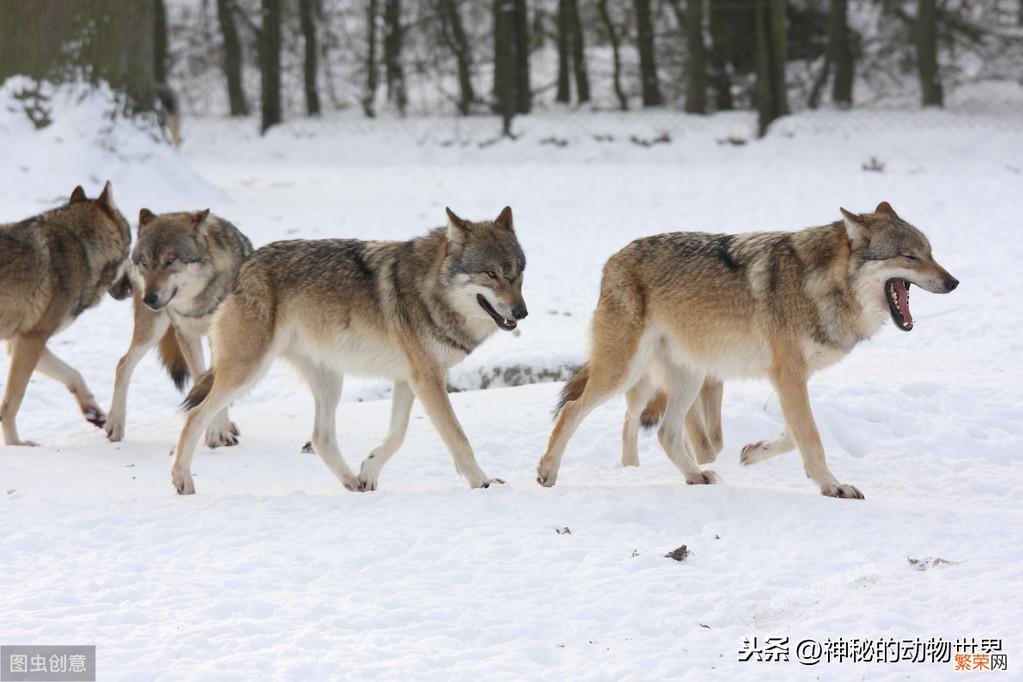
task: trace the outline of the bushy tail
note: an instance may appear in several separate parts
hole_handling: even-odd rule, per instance
[[[577,400],[582,394],[588,381],[589,373],[589,369],[588,364],[584,364],[568,381],[563,388],[560,394],[558,402],[553,414],[555,418],[567,402]]]
[[[659,424],[663,417],[667,403],[667,397],[666,393],[662,391],[658,391],[652,399],[648,402],[641,415],[640,420],[641,425],[645,428],[654,428]]]
[[[214,380],[214,369],[210,369],[199,378],[180,406],[184,410],[189,410],[197,406],[203,402],[211,391]]]
[[[190,376],[186,362],[181,350],[174,327],[170,326],[160,341],[158,350],[161,361],[168,371],[176,387],[179,391],[183,390]]]

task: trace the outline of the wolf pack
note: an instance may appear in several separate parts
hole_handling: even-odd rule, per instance
[[[526,262],[508,206],[492,220],[470,221],[446,208],[446,225],[404,242],[333,239],[277,241],[256,249],[234,224],[205,210],[157,214],[142,208],[134,231],[116,205],[109,181],[94,200],[79,186],[58,207],[16,223],[0,224],[0,337],[7,341],[9,365],[0,416],[5,446],[34,445],[19,434],[16,421],[31,375],[37,371],[66,385],[86,420],[103,429],[112,442],[126,438],[129,384],[138,363],[154,346],[179,390],[192,383],[182,406],[187,410],[171,463],[171,482],[179,495],[196,492],[190,467],[201,438],[211,448],[238,444],[240,431],[229,417],[228,406],[258,382],[277,357],[287,360],[310,389],[315,403],[311,447],[347,490],[376,491],[382,469],[403,443],[414,401],[418,399],[454,461],[456,471],[475,489],[504,482],[484,472],[448,398],[447,373],[496,331],[513,331],[529,314],[522,292]],[[870,213],[843,210],[828,224],[796,231],[735,234],[676,232],[638,238],[610,257],[604,266],[598,302],[592,317],[588,360],[562,389],[549,441],[537,467],[537,483],[553,487],[570,438],[589,413],[613,396],[626,395],[620,464],[637,467],[639,428],[658,426],[658,441],[687,484],[716,484],[721,479],[709,468],[723,445],[721,407],[725,379],[767,377],[777,393],[786,429],[779,437],[745,445],[739,459],[746,465],[798,449],[808,478],[828,497],[863,499],[862,491],[832,475],[811,409],[807,383],[813,373],[840,360],[890,320],[901,331],[914,329],[908,294],[912,285],[933,293],[951,293],[959,282],[934,259],[927,237],[883,201]],[[48,340],[101,300],[104,291],[119,300],[133,298],[134,326],[128,349],[117,363],[110,411],[103,411],[80,373],[47,348]],[[354,471],[339,450],[335,419],[345,374],[382,377],[393,382],[389,430]],[[204,361],[203,340],[209,338],[211,365]]]

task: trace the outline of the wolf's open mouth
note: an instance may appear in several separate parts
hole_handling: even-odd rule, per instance
[[[891,315],[897,327],[905,331],[910,331],[913,327],[913,320],[909,306],[909,297],[908,290],[911,284],[907,280],[895,278],[889,280],[884,284]]]
[[[477,294],[477,300],[479,304],[494,320],[497,325],[502,329],[508,331],[514,330],[517,326],[517,321],[504,318],[493,308],[482,294]]]

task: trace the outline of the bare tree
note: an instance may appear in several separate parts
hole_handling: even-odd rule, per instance
[[[687,0],[685,25],[686,33],[686,90],[685,111],[689,113],[706,114],[706,95],[707,77],[705,51],[703,32],[703,0]]]
[[[660,89],[656,65],[654,35],[651,18],[650,0],[634,0],[637,26],[637,38],[640,61],[640,66],[642,89],[642,99],[644,107],[659,106],[664,102]]]
[[[853,56],[849,36],[849,29],[847,19],[848,0],[831,0],[830,7],[829,36],[829,44],[830,60],[834,68],[834,76],[832,92],[832,101],[840,108],[848,108],[852,106],[854,73]]]
[[[785,13],[785,0],[751,0],[756,8],[755,14],[757,63],[756,98],[758,114],[758,134],[763,137],[772,121],[789,113],[785,72],[786,50]]]
[[[242,57],[241,46],[234,18],[234,0],[217,0],[217,15],[224,43],[224,61],[223,66],[227,82],[230,116],[246,116],[249,112],[249,107],[245,96],[241,72],[242,68]]]
[[[530,79],[529,48],[529,30],[528,13],[526,0],[514,0],[515,14],[515,57],[516,87],[516,112],[524,115],[531,111],[532,103],[532,95]]]
[[[366,7],[366,22],[367,38],[365,67],[366,73],[365,91],[362,101],[363,110],[366,116],[370,118],[375,117],[375,100],[378,83],[377,54],[377,19],[379,15],[378,6],[378,0],[368,0]]]
[[[558,67],[556,101],[562,103],[567,104],[571,102],[570,70],[571,66],[569,27],[568,11],[568,0],[559,0],[557,11],[557,43]]]
[[[940,77],[937,58],[937,9],[935,0],[918,0],[918,7],[916,23],[916,41],[917,63],[921,87],[922,102],[923,106],[943,106],[943,89]]]
[[[584,39],[578,11],[577,0],[559,0],[558,5],[557,39],[558,49],[558,72],[557,101],[567,103],[571,101],[570,85],[571,81],[570,73],[574,73],[578,103],[589,101],[590,97],[588,74],[585,59]]]
[[[715,107],[718,111],[731,110],[733,106],[730,78],[728,68],[730,49],[730,37],[728,29],[727,18],[721,3],[710,0],[708,24],[711,38],[710,63],[711,74],[710,79],[715,95]]]
[[[493,10],[494,60],[494,81],[493,90],[497,105],[497,110],[502,118],[502,131],[505,136],[511,136],[511,123],[517,108],[517,93],[518,81],[515,66],[515,52],[517,48],[515,6],[513,0],[494,0]]]
[[[613,87],[621,110],[625,112],[628,108],[628,100],[622,86],[621,79],[620,40],[617,29],[608,9],[608,0],[598,0],[597,5],[598,12],[605,27],[612,50],[613,70]]]
[[[404,29],[401,19],[402,12],[401,5],[401,0],[385,0],[384,15],[384,59],[388,101],[404,116],[407,104],[407,96],[402,58],[402,51],[404,36]]]
[[[317,83],[318,61],[317,42],[316,9],[316,0],[299,0],[299,6],[300,22],[304,40],[304,66],[303,71],[305,96],[308,115],[315,116],[321,114],[321,109]]]
[[[470,114],[472,105],[476,100],[471,78],[471,51],[458,8],[454,0],[438,0],[438,8],[441,15],[443,36],[456,58],[459,86],[459,112],[463,115]]]
[[[155,82],[162,84],[167,83],[167,14],[164,0],[154,0],[154,33],[153,40],[154,56],[153,73]]]
[[[262,115],[261,131],[264,135],[268,129],[282,122],[281,91],[281,9],[280,0],[262,0],[261,9],[261,24],[258,35],[261,78],[261,111]]]

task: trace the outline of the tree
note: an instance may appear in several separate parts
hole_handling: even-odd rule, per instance
[[[230,116],[246,116],[249,112],[249,108],[244,91],[241,72],[242,68],[242,57],[241,46],[234,20],[234,0],[217,0],[217,15],[224,43],[224,61],[223,66],[227,82]]]
[[[94,83],[104,81],[116,92],[124,96],[122,113],[133,114],[152,110],[154,105],[154,30],[154,4],[150,2],[123,3],[118,0],[35,0],[31,2],[4,0],[0,5],[0,25],[4,34],[0,44],[0,81],[17,74],[58,82],[72,81],[85,78]]]
[[[608,0],[598,0],[597,6],[598,12],[607,32],[612,51],[613,71],[613,87],[621,110],[625,112],[628,108],[628,100],[624,92],[621,81],[620,39],[615,25],[610,14],[607,4]]]
[[[706,114],[706,95],[707,77],[705,51],[703,32],[703,0],[687,0],[685,27],[686,31],[686,90],[685,111],[689,113]]]
[[[727,18],[721,3],[710,0],[708,25],[711,38],[710,61],[710,80],[715,96],[715,107],[718,111],[731,110],[733,106],[730,78],[728,68],[730,50]]]
[[[763,136],[771,122],[789,113],[785,75],[786,45],[785,20],[785,0],[752,0],[756,5],[755,19],[756,35],[757,74],[756,79],[756,98],[758,114],[758,135]]]
[[[401,22],[401,0],[385,0],[384,15],[384,59],[388,101],[403,115],[406,109],[407,97],[402,59],[402,50],[404,35],[404,29]]]
[[[366,76],[365,91],[362,101],[362,105],[365,115],[370,118],[375,117],[375,109],[374,105],[378,81],[376,49],[377,51],[377,32],[378,0],[368,0],[366,10],[367,43],[366,62]]]
[[[586,65],[582,29],[578,11],[577,0],[559,0],[558,5],[557,39],[558,49],[558,80],[556,100],[563,103],[571,103],[571,81],[570,72],[574,72],[578,103],[589,101],[590,97],[588,75]]]
[[[455,0],[439,0],[439,9],[442,21],[442,32],[445,39],[456,58],[459,86],[459,112],[463,115],[470,114],[472,105],[476,100],[471,78],[471,51]]]
[[[258,35],[261,81],[261,133],[265,134],[269,128],[282,122],[281,91],[281,9],[280,0],[261,0],[261,25]]]
[[[829,43],[830,61],[834,68],[834,75],[832,93],[832,101],[840,108],[848,108],[852,106],[854,73],[853,68],[853,56],[850,44],[847,16],[847,0],[831,0],[830,7],[829,36]]]
[[[659,106],[663,104],[663,97],[660,90],[655,57],[654,35],[651,18],[650,5],[650,0],[634,0],[636,14],[638,47],[640,58],[640,66],[642,89],[642,100],[645,107]]]
[[[315,0],[299,0],[300,23],[304,41],[304,85],[307,113],[311,116],[316,116],[321,113],[321,109],[317,84],[317,61],[318,57],[317,48],[316,17]]]
[[[497,110],[502,118],[502,131],[505,136],[511,136],[511,122],[516,112],[518,80],[515,73],[516,29],[515,4],[510,0],[494,0],[493,12],[494,38],[494,84],[493,89],[497,105]]]
[[[943,89],[940,78],[937,57],[937,9],[935,0],[918,0],[918,7],[916,23],[916,42],[917,62],[921,88],[922,102],[923,106],[943,106]]]
[[[530,78],[529,51],[529,31],[528,14],[526,0],[514,0],[515,12],[515,68],[517,84],[516,91],[516,113],[527,114],[531,111],[532,97]]]
[[[154,35],[153,39],[154,57],[154,80],[158,83],[163,84],[167,82],[167,14],[164,0],[154,0]]]

